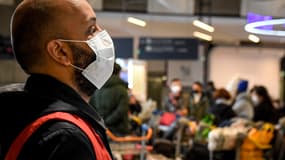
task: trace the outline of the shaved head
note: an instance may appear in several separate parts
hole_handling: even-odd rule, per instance
[[[45,58],[46,54],[44,54],[48,42],[53,39],[66,36],[66,33],[64,29],[63,24],[61,20],[66,13],[74,11],[79,1],[77,0],[24,0],[19,4],[14,13],[11,22],[11,39],[14,52],[15,56],[23,70],[28,73],[35,67],[41,65],[45,62]]]
[[[75,65],[80,68],[85,68],[97,58],[90,47],[85,43],[80,43],[61,41],[64,40],[78,40],[85,41],[93,37],[101,31],[101,29],[97,23],[96,15],[93,9],[90,5],[87,0],[24,0],[16,8],[11,21],[11,40],[14,53],[18,62],[24,71],[29,74],[43,74],[51,76],[70,86],[76,90],[87,99],[88,96],[92,91],[94,87],[82,74],[82,70],[78,71],[73,66]]]

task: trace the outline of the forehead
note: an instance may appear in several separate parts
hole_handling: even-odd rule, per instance
[[[90,5],[86,0],[73,0],[69,2],[70,7],[67,7],[63,8],[63,12],[61,18],[62,19],[59,19],[66,30],[67,33],[70,34],[70,38],[75,37],[80,38],[75,34],[81,34],[85,31],[87,27],[90,23],[91,21],[93,22],[96,17],[96,15],[94,11]]]
[[[181,81],[173,81],[172,80],[171,85],[181,85]]]
[[[202,87],[197,84],[193,84],[192,87],[193,88],[200,88]]]
[[[80,19],[84,22],[88,21],[91,18],[96,16],[94,11],[91,6],[88,2],[87,0],[71,0],[71,4],[73,5],[73,10],[77,15],[81,16],[82,19]]]

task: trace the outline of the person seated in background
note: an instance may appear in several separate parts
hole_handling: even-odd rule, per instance
[[[245,118],[249,120],[252,120],[254,116],[254,110],[252,102],[248,94],[247,95],[248,81],[246,80],[240,80],[238,83],[237,89],[237,93],[235,98],[234,101],[232,108],[237,115],[238,117]]]
[[[256,86],[252,88],[250,92],[251,98],[254,105],[254,115],[253,120],[256,121],[261,121],[273,123],[277,123],[278,119],[278,116],[275,110],[272,102],[267,90],[264,86]]]
[[[183,92],[182,87],[182,83],[180,79],[176,78],[172,79],[170,84],[169,87],[170,92],[168,94],[165,98],[162,105],[162,116],[161,114],[159,123],[160,129],[163,133],[162,137],[168,139],[172,139],[175,133],[178,126],[177,122],[179,118],[187,116],[188,112],[187,108],[189,104],[189,95],[185,92]]]
[[[225,89],[223,88],[219,88],[221,89],[218,89],[214,92],[213,97],[214,101],[214,105],[213,105],[209,108],[209,112],[215,116],[214,124],[217,126],[218,126],[223,122],[229,120],[234,117],[236,116],[235,112],[232,110],[230,102],[231,96],[229,92]]]
[[[130,129],[132,134],[133,133],[137,135],[141,135],[141,129],[142,121],[143,121],[139,115],[142,111],[142,107],[140,103],[133,93],[132,93],[131,89],[128,90],[129,102],[129,110],[128,112],[129,118],[131,129]]]
[[[281,103],[280,99],[276,99],[272,100],[272,103],[274,107],[275,111],[277,114],[278,119],[283,118],[281,117],[285,117],[285,108],[283,104]]]
[[[189,116],[190,118],[194,118],[195,120],[199,121],[206,115],[207,115],[208,108],[210,104],[209,105],[209,100],[205,93],[203,93],[202,84],[199,82],[197,81],[193,83],[191,87],[190,101],[189,106]]]
[[[130,90],[129,92],[129,112],[131,115],[135,115],[136,116],[142,111],[142,107],[140,103],[135,96],[135,95],[132,94]]]
[[[128,90],[127,85],[119,76],[121,69],[120,65],[119,65],[115,63],[113,73],[109,80],[106,83],[100,90],[96,90],[92,96],[89,102],[103,118],[107,127],[110,131],[116,135],[121,136],[127,135],[129,133],[130,129],[130,125],[128,116],[129,106]]]
[[[180,79],[176,78],[175,78],[173,79],[172,79],[170,84],[169,86],[170,92],[164,100],[164,104],[162,104],[163,109],[162,110],[166,112],[171,112],[179,115],[186,116],[188,112],[187,109],[187,108],[189,104],[189,96],[188,94],[183,92],[182,87],[182,83]]]
[[[213,81],[208,81],[205,87],[205,93],[207,96],[209,100],[210,104],[210,106],[214,105],[215,101],[213,95],[216,90],[216,89],[215,85]]]

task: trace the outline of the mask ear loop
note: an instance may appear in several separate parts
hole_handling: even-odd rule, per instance
[[[62,39],[58,39],[59,41],[68,42],[77,42],[86,43],[88,41],[82,40],[68,40]]]
[[[66,42],[76,42],[85,43],[88,41],[78,40],[68,40],[62,39],[58,39],[59,41]],[[69,65],[76,69],[80,71],[84,71],[85,70],[72,64]]]
[[[72,64],[69,65],[76,69],[82,71],[83,71],[85,70]]]

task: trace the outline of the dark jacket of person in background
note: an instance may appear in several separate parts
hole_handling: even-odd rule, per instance
[[[124,135],[128,133],[130,129],[130,125],[128,117],[129,105],[129,101],[128,94],[127,85],[124,81],[120,79],[119,74],[119,73],[121,69],[119,65],[115,64],[115,66],[113,74],[103,87],[99,90],[96,90],[93,95],[92,95],[90,100],[90,104],[95,107],[96,111],[98,112],[100,116],[102,116],[108,129],[115,134],[120,135]]]
[[[278,119],[278,117],[273,105],[270,97],[267,90],[264,86],[256,86],[251,89],[251,98],[254,104],[254,116],[253,120],[256,121],[262,121],[266,122],[277,123]]]
[[[1,110],[0,113],[0,126],[1,132],[0,136],[1,150],[0,159],[4,159],[3,155],[5,155],[10,145],[16,136],[29,124],[39,117],[52,112],[62,111],[77,115],[89,122],[97,133],[102,139],[104,144],[111,154],[110,150],[105,132],[105,127],[102,120],[92,107],[81,98],[72,88],[49,76],[35,74],[37,75],[31,75],[28,79],[24,91],[12,91],[0,93]],[[54,120],[46,123],[33,133],[20,153],[18,160],[36,160],[59,159],[79,160],[88,159],[96,159],[96,157],[93,153],[93,147],[89,139],[81,129],[71,123],[60,120]]]
[[[232,118],[236,116],[235,112],[232,109],[229,101],[231,98],[230,93],[226,90],[222,88],[220,89],[218,89],[214,92],[213,97],[215,101],[214,100],[214,105],[209,108],[209,112],[212,113],[215,117],[215,122],[214,120],[215,125],[219,126],[221,123]]]
[[[175,79],[172,79],[169,87],[169,91],[170,91],[166,97],[164,99],[162,103],[162,111],[165,112],[171,112],[180,115],[184,116],[188,114],[189,98],[189,94],[185,92],[183,92],[183,88],[181,80],[177,78],[173,78]]]
[[[191,91],[189,107],[189,114],[188,114],[190,118],[194,118],[195,120],[199,121],[205,116],[208,114],[208,108],[210,104],[209,100],[205,93],[203,92],[202,85],[200,82],[194,82],[191,87]]]

